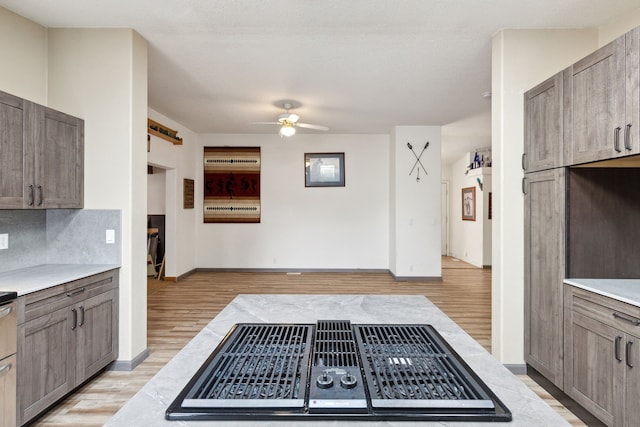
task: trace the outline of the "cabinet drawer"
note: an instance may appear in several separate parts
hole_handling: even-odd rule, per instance
[[[105,292],[118,287],[118,270],[116,269],[74,281],[20,297],[19,302],[20,308],[18,316],[18,325],[51,312]]]
[[[17,331],[16,312],[16,303],[15,301],[9,304],[0,305],[0,360],[16,352],[17,339],[16,338]]]
[[[640,308],[620,301],[567,285],[569,289],[568,295],[570,299],[565,302],[573,312],[581,314],[624,332],[636,336],[640,336]]]

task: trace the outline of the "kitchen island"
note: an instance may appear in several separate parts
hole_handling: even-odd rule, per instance
[[[233,421],[165,421],[164,414],[169,405],[235,323],[314,323],[318,320],[345,319],[357,324],[378,323],[421,323],[433,325],[466,362],[498,396],[513,413],[513,421],[503,425],[516,426],[557,426],[568,425],[564,420],[424,296],[344,295],[239,295],[190,342],[105,425],[110,427],[123,426],[221,426],[254,425],[273,426],[286,424],[298,426],[303,425],[318,427],[343,425],[374,426],[411,426],[415,425],[462,426],[487,426],[485,422],[448,422],[364,421],[355,423],[351,421],[249,421],[245,422]]]

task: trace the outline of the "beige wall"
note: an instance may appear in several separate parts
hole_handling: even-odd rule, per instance
[[[129,361],[146,350],[146,139],[147,89],[146,42],[134,31],[127,29],[49,29],[48,37],[49,106],[83,118],[85,122],[85,209],[120,209],[122,213],[122,265],[120,275],[120,349],[119,360]]]
[[[0,68],[0,90],[4,91],[46,106],[47,100],[47,30],[43,27],[0,7],[0,55],[3,64]]]

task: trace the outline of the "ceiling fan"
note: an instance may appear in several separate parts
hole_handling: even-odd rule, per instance
[[[290,110],[298,107],[299,105],[294,105],[293,102],[283,102],[280,107],[286,110],[286,112],[279,115],[277,122],[255,122],[251,124],[259,125],[264,124],[281,126],[279,133],[281,137],[288,137],[293,136],[296,132],[296,127],[318,130],[324,131],[328,131],[329,127],[298,122],[300,116],[294,113],[291,113]]]

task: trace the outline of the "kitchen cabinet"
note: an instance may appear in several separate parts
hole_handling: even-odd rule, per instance
[[[18,298],[18,306],[22,313],[18,318],[18,407],[21,424],[30,420],[116,359],[118,354],[118,270],[113,270]]]
[[[0,304],[0,426],[7,427],[14,427],[16,424],[16,347],[16,303],[14,301]]]
[[[563,73],[559,73],[525,93],[524,100],[525,127],[524,150],[522,161],[522,168],[527,172],[532,172],[564,166],[563,123]]]
[[[24,171],[23,158],[25,151],[23,136],[24,100],[0,91],[0,208],[21,208],[25,205],[24,200],[24,194],[27,184],[24,179]]]
[[[9,209],[34,208],[82,208],[84,191],[84,124],[82,120],[46,107],[0,92],[0,167],[0,208]]]
[[[565,105],[564,116],[565,142],[569,145],[566,154],[568,164],[573,165],[640,153],[639,130],[639,74],[640,48],[638,40],[640,30],[637,28],[604,46],[571,66],[565,71],[564,88]]]
[[[569,285],[565,285],[565,393],[609,426],[619,426],[628,427],[635,426],[640,415],[640,343],[640,308],[578,288]]]
[[[549,170],[526,174],[523,183],[525,214],[525,272],[524,276],[525,328],[524,334],[525,346],[525,361],[561,389],[563,385],[563,314],[562,289],[565,272],[565,171],[562,167]]]

